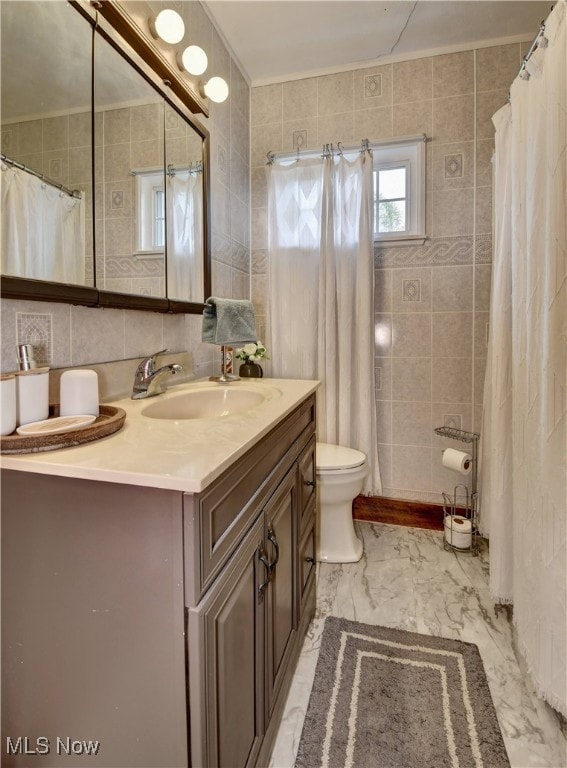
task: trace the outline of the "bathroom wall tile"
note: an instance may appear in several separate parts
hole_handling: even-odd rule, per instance
[[[141,169],[158,168],[163,167],[164,156],[163,155],[163,143],[156,139],[130,143],[130,165],[132,169]],[[178,148],[178,152],[177,157],[174,157],[172,151],[173,147],[168,147],[167,162],[176,164],[176,160],[181,160],[185,161],[182,143]]]
[[[415,135],[425,133],[429,138],[432,134],[433,128],[433,113],[432,102],[430,99],[417,102],[395,104],[393,108],[393,136],[400,136]]]
[[[464,95],[433,99],[433,139],[441,143],[472,140],[474,136],[474,95]]]
[[[353,111],[339,114],[328,114],[318,118],[318,145],[322,145],[326,143],[332,143],[336,145],[339,141],[344,144],[348,144],[354,141],[354,115]]]
[[[252,271],[254,278],[258,275],[268,274],[268,258],[266,250],[254,250],[251,255],[252,261]]]
[[[249,211],[248,206],[235,195],[231,193],[230,196],[230,234],[233,239],[244,245],[248,245],[248,226],[247,226]]]
[[[93,309],[77,306],[71,306],[71,326],[72,330],[71,343],[71,365],[84,365],[96,362],[124,359],[124,318],[125,312],[117,309]]]
[[[182,166],[188,162],[187,151],[187,141],[185,135],[167,139],[166,156],[166,162],[175,166]],[[160,161],[157,165],[162,165],[163,161],[163,154],[160,150]]]
[[[231,58],[230,71],[230,98],[233,106],[237,107],[249,119],[250,100],[249,95],[250,88],[243,74],[234,60]]]
[[[473,188],[434,190],[431,195],[432,201],[432,226],[431,233],[433,237],[443,237],[461,235],[472,235],[474,223],[474,192]]]
[[[521,49],[519,43],[478,49],[476,53],[476,83],[478,92],[489,91],[497,89],[508,89],[518,73],[521,63]]]
[[[392,391],[398,401],[419,401],[427,403],[431,401],[431,357],[421,358],[392,358]]]
[[[268,275],[256,275],[252,283],[251,299],[254,305],[255,313],[262,316],[266,316],[268,312],[267,300],[268,300]]]
[[[432,399],[436,402],[472,402],[472,358],[436,358],[433,364],[432,379]]]
[[[354,71],[354,110],[363,110],[372,109],[380,107],[390,106],[392,102],[392,65],[386,65],[366,68]]]
[[[392,318],[392,356],[397,357],[420,357],[431,355],[431,313],[393,313]]]
[[[476,106],[476,131],[477,139],[493,139],[495,130],[492,121],[492,116],[507,102],[508,94],[508,90],[493,90],[481,93],[477,93]]]
[[[317,85],[318,89],[317,100],[317,112],[318,116],[334,114],[340,112],[352,111],[354,108],[354,72],[343,72],[335,74],[325,75],[317,78]]]
[[[92,142],[91,121],[91,112],[82,112],[69,115],[69,147],[90,147]]]
[[[104,127],[104,141],[105,145],[124,143],[130,141],[130,128],[131,112],[130,108],[120,108],[122,109],[108,110],[103,113]]]
[[[473,298],[472,282],[473,278],[473,268],[469,266],[458,266],[453,267],[440,267],[432,270],[432,308],[434,312],[447,311],[471,311]]]
[[[231,244],[231,265],[235,268],[248,273],[250,269],[251,254],[249,248],[235,240],[233,240]]]
[[[219,103],[211,102],[209,107],[210,113],[210,120],[215,129],[226,135],[230,135],[230,121],[231,103],[229,97],[225,102]]]
[[[492,232],[492,217],[493,213],[492,206],[492,187],[483,187],[477,188],[475,202],[475,232],[479,234],[488,233]]]
[[[38,120],[28,121],[19,124],[18,135],[18,149],[17,151],[18,159],[22,156],[43,151],[43,121]]]
[[[250,281],[249,274],[233,268],[232,273],[232,288],[231,297],[237,299],[243,299],[250,300]]]
[[[53,344],[52,317],[50,313],[36,311],[32,313],[22,312],[16,312],[16,340],[17,344],[31,344],[34,352],[33,356],[38,366],[51,366],[53,359]]]
[[[395,488],[403,490],[413,490],[430,492],[432,488],[431,483],[431,449],[426,447],[392,445],[392,483]]]
[[[474,142],[467,142],[442,143],[432,142],[432,163],[430,175],[433,189],[448,189],[474,186],[474,171],[475,151]]]
[[[393,64],[393,104],[418,101],[422,101],[432,97],[432,58],[423,58]]]
[[[157,139],[160,134],[160,127],[163,123],[163,106],[161,102],[140,105],[131,108],[130,122],[130,137],[132,141],[141,141],[153,139]]]
[[[489,320],[489,312],[475,312],[474,317],[474,349],[473,353],[475,357],[485,357],[487,353],[487,344]]]
[[[68,186],[68,176],[69,158],[67,149],[58,149],[43,153],[43,161],[44,171],[48,177],[60,184]]]
[[[104,181],[125,180],[130,179],[130,171],[131,167],[130,158],[130,144],[115,144],[104,147]]]
[[[232,298],[232,269],[230,266],[213,259],[212,262],[212,295],[227,298]]]
[[[378,461],[382,487],[382,493],[385,494],[386,488],[390,487],[392,483],[392,446],[389,444],[385,444],[378,442]]]
[[[484,385],[486,369],[486,357],[481,357],[477,358],[474,358],[474,384],[473,401],[475,405],[482,405],[483,401]]]
[[[252,220],[251,235],[251,241],[255,249],[268,249],[268,224],[267,209],[260,208],[256,208],[254,212],[254,216]]]
[[[130,358],[148,355],[156,351],[164,348],[163,329],[163,314],[160,318],[162,322],[156,322],[153,313],[140,312],[132,313],[124,312],[124,358]],[[172,349],[169,351],[182,351],[178,349]]]
[[[443,357],[471,357],[473,349],[472,331],[473,312],[434,312],[432,318],[432,354],[434,358]]]
[[[474,236],[474,262],[478,265],[490,265],[492,262],[492,233],[485,233]]]
[[[431,268],[416,268],[390,270],[392,283],[392,307],[394,312],[407,313],[421,313],[431,311]]]
[[[376,413],[377,435],[378,442],[392,444],[392,402],[388,400],[376,400]]]
[[[388,313],[392,311],[392,284],[393,270],[375,270],[375,274],[374,309],[375,313]]]
[[[105,218],[132,218],[134,213],[133,206],[132,186],[131,182],[126,182],[118,181],[116,182],[107,182],[104,186],[104,210]]]
[[[492,186],[492,157],[494,150],[494,139],[483,139],[476,142],[476,183],[477,187],[488,186]]]
[[[46,152],[53,150],[65,148],[69,147],[69,117],[65,115],[57,117],[43,119],[43,151]]]
[[[251,130],[251,163],[252,167],[265,165],[267,161],[267,153],[272,152],[276,153],[281,152],[283,148],[282,137],[282,123],[276,123],[268,125],[253,126]]]
[[[445,97],[474,92],[474,51],[469,51],[442,55],[433,57],[433,98]]]
[[[321,146],[318,139],[318,117],[309,117],[283,122],[283,143],[282,148],[284,152],[311,149],[315,149]]]
[[[76,148],[71,148],[68,153],[69,161],[68,177],[69,183],[73,188],[80,182],[90,183],[92,178],[92,161],[90,148],[86,147],[78,147]],[[82,188],[86,191],[86,187]]]
[[[268,198],[267,175],[267,166],[261,166],[252,169],[251,176],[251,204],[252,208],[261,207],[267,207]]]
[[[248,115],[244,113],[236,107],[231,109],[230,118],[230,129],[231,145],[236,148],[243,157],[248,157],[250,150],[250,139],[249,120]]]
[[[283,88],[282,84],[276,84],[251,88],[251,111],[252,125],[255,126],[273,123],[281,123],[283,116]]]
[[[354,135],[363,138],[368,138],[371,142],[380,139],[392,137],[393,133],[392,122],[392,107],[381,107],[377,108],[357,111],[354,115]]]
[[[120,255],[131,255],[133,248],[133,230],[131,219],[117,219],[109,219],[105,221],[105,252],[107,256]]]
[[[374,317],[375,329],[375,354],[381,356],[391,355],[392,349],[392,315],[384,313],[376,313]]]
[[[250,170],[247,159],[234,149],[231,142],[230,165],[230,188],[232,193],[236,195],[244,202],[248,204],[250,197]]]
[[[212,199],[215,201],[211,211],[212,217],[212,229],[214,233],[226,235],[230,233],[230,195],[228,187],[217,181],[213,181],[212,186]]]
[[[184,315],[164,314],[162,315],[163,337],[162,341],[163,347],[175,352],[192,351],[187,342]],[[184,376],[191,373],[184,364]],[[197,315],[198,325],[202,318]]]
[[[376,400],[390,400],[392,392],[392,361],[391,357],[381,356],[375,356],[375,386]]]
[[[295,120],[301,118],[317,116],[318,102],[318,82],[317,78],[306,78],[299,80],[291,81],[283,83],[283,116],[284,120]]]
[[[478,264],[480,265],[476,265],[474,274],[475,280],[475,311],[489,311],[490,305],[491,279],[491,275],[492,269],[491,265]]]
[[[391,444],[410,446],[431,446],[432,434],[431,409],[422,402],[406,402],[392,401],[392,421],[394,426]]]

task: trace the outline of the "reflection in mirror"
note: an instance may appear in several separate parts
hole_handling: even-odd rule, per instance
[[[90,24],[67,3],[23,2],[4,0],[0,3],[2,60],[1,99],[1,194],[2,198],[1,239],[2,274],[84,285],[93,285],[91,229],[84,226],[92,216],[92,200],[91,107],[90,102],[92,29]]]
[[[166,192],[167,226],[167,290],[169,298],[188,301],[203,302],[206,298],[203,293],[204,277],[203,198],[203,180],[202,139],[182,117],[173,109],[166,104],[165,116]]]
[[[94,95],[95,121],[95,217],[96,285],[102,289],[123,293],[165,297],[165,200],[164,177],[164,105],[162,96],[103,38],[95,36]]]

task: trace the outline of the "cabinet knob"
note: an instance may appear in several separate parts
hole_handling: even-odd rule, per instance
[[[312,557],[309,556],[305,558],[305,561],[309,563],[314,564],[315,563],[315,559]]]
[[[314,488],[316,487],[316,481],[314,480],[307,480],[309,481],[304,481],[304,483],[306,486],[310,486]]]

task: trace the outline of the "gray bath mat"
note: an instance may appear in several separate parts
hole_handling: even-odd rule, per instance
[[[315,677],[296,761],[296,768],[510,768],[477,645],[330,617],[326,619]]]

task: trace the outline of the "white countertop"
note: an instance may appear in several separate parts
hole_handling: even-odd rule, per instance
[[[243,379],[228,385],[202,380],[170,387],[165,394],[141,400],[124,399],[108,403],[126,410],[126,420],[122,429],[113,435],[84,445],[47,452],[19,455],[1,455],[0,466],[5,469],[166,489],[194,493],[204,489],[317,388],[319,382],[307,380],[260,379]],[[263,394],[265,399],[261,404],[247,411],[212,418],[175,420],[148,418],[141,413],[148,406],[193,390],[216,389],[223,386],[256,391]]]

